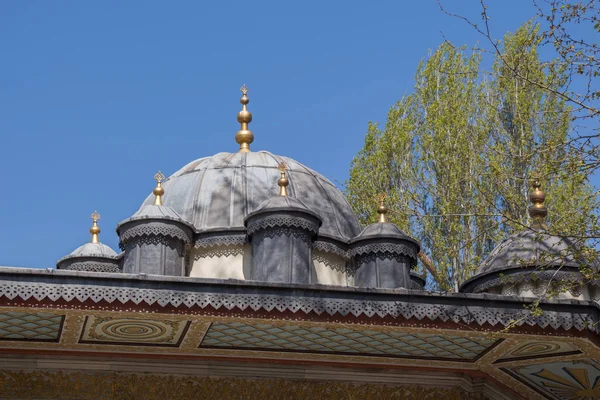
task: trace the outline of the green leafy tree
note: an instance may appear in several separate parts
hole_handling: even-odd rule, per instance
[[[364,146],[353,161],[346,189],[349,200],[364,224],[375,221],[375,196],[382,192],[388,194],[388,205],[391,211],[390,219],[422,243],[423,251],[420,257],[423,265],[432,273],[437,287],[444,290],[454,290],[474,273],[484,258],[498,241],[527,222],[527,183],[533,173],[542,174],[554,222],[565,230],[572,225],[589,223],[592,196],[583,171],[578,173],[559,171],[556,167],[557,153],[539,151],[553,145],[562,151],[560,159],[570,158],[574,166],[581,160],[562,145],[568,139],[570,112],[564,100],[506,72],[501,62],[497,61],[490,72],[480,70],[480,52],[455,47],[446,42],[418,66],[414,91],[400,100],[389,112],[384,129],[375,124],[369,124]],[[538,59],[537,46],[540,40],[533,25],[527,23],[514,34],[506,36],[504,56],[513,58],[525,74],[559,88],[565,78],[561,70],[544,68]]]
[[[562,234],[594,225],[594,198],[592,188],[585,182],[589,173],[578,168],[582,160],[577,153],[566,146],[570,138],[572,111],[566,99],[555,93],[566,84],[565,68],[541,62],[537,50],[543,39],[536,24],[526,23],[513,34],[506,34],[501,49],[503,58],[497,57],[492,68],[493,79],[489,83],[492,127],[489,148],[486,152],[489,156],[489,168],[495,188],[493,194],[498,205],[498,210],[509,223],[502,225],[506,233],[511,233],[527,220],[529,180],[534,174],[542,178],[545,192],[552,194],[548,199],[550,225],[555,233]],[[557,90],[547,91],[530,82],[532,80]]]
[[[479,0],[479,8],[472,8],[479,18],[455,13],[445,7],[447,1],[437,0],[441,10],[451,16],[462,20],[472,27],[484,39],[483,48],[486,52],[495,56],[496,60],[502,63],[507,73],[525,81],[543,91],[556,96],[572,107],[572,118],[578,122],[565,145],[571,151],[576,151],[581,159],[578,168],[588,170],[597,170],[600,166],[599,156],[600,152],[600,131],[598,123],[600,119],[600,46],[597,40],[600,29],[600,4],[593,0],[530,0],[536,11],[535,20],[541,28],[537,34],[538,46],[545,49],[550,56],[542,61],[546,65],[561,68],[566,79],[561,86],[552,85],[537,76],[528,76],[505,51],[509,48],[502,45],[502,40],[493,34],[494,14],[488,10],[487,1]],[[578,230],[576,233],[600,238],[600,232],[596,230],[588,232]]]

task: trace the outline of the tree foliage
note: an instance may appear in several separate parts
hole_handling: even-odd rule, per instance
[[[528,181],[535,174],[541,177],[547,192],[552,225],[562,230],[574,229],[576,225],[594,224],[592,191],[586,180],[586,172],[579,168],[581,157],[564,145],[568,141],[572,110],[564,98],[512,73],[501,59],[496,59],[490,72],[481,69],[481,52],[457,48],[446,41],[418,66],[413,92],[403,97],[389,110],[385,126],[369,123],[363,148],[353,161],[346,190],[350,202],[364,224],[374,222],[376,218],[375,198],[378,193],[387,193],[391,220],[420,241],[435,282],[439,289],[454,290],[474,273],[484,258],[501,239],[527,224]],[[523,75],[559,90],[566,84],[565,68],[540,63],[537,48],[543,39],[536,25],[529,23],[504,39],[502,53]],[[575,168],[571,170],[557,168],[556,159],[568,159]]]
[[[487,0],[479,0],[479,9],[474,8],[481,20],[455,13],[446,8],[445,0],[437,0],[441,10],[449,15],[463,20],[484,38],[482,50],[494,55],[497,61],[503,64],[505,70],[516,78],[524,80],[542,91],[553,95],[571,107],[571,117],[573,121],[569,138],[563,145],[579,155],[580,161],[578,168],[595,172],[600,166],[600,85],[600,45],[597,40],[600,29],[600,6],[596,0],[529,0],[537,12],[535,18],[541,30],[529,34],[550,57],[541,61],[544,66],[561,70],[564,81],[561,85],[553,85],[538,76],[530,76],[523,72],[507,52],[507,47],[502,45],[502,40],[493,33],[494,23],[494,16],[488,9]],[[589,237],[600,238],[600,230],[586,231],[578,230],[575,234]],[[569,158],[555,160],[555,164],[562,162],[568,165],[564,168],[572,168]]]

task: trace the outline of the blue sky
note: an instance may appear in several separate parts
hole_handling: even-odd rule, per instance
[[[90,215],[96,208],[102,215],[100,240],[117,250],[116,224],[134,213],[154,186],[153,175],[160,168],[167,176],[192,160],[224,151],[234,152],[241,83],[248,84],[255,139],[252,148],[292,157],[339,183],[347,179],[350,162],[362,145],[368,121],[384,121],[388,109],[406,92],[412,91],[417,63],[444,40],[442,35],[457,45],[472,45],[482,39],[467,25],[442,13],[435,0],[354,2],[350,1],[254,2],[144,1],[104,1],[100,2],[5,0],[0,2],[0,129],[1,140],[0,265],[52,268],[57,259],[89,240]],[[498,35],[515,28],[535,14],[528,0],[490,0],[491,25]],[[447,7],[478,19],[479,0],[445,0]]]

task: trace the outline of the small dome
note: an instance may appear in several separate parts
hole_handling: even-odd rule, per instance
[[[301,201],[295,198],[287,196],[275,196],[260,204],[254,212],[248,215],[247,219],[252,217],[253,215],[264,212],[268,212],[287,211],[292,212],[297,211],[307,213],[311,215],[320,220],[321,218]]]
[[[413,239],[397,227],[395,224],[386,222],[380,222],[371,224],[364,228],[361,233],[351,240],[351,244],[352,243],[363,240],[372,239],[379,239],[383,237],[388,238],[394,238],[403,240],[407,240],[419,245],[417,241]]]
[[[118,256],[116,252],[107,245],[100,243],[86,243],[76,249],[68,255],[58,260],[56,265],[57,269],[93,272],[106,272],[117,273],[121,272],[118,263]]]
[[[219,153],[211,157],[199,159],[188,164],[163,182],[164,189],[163,204],[170,207],[185,220],[192,224],[196,231],[233,230],[243,229],[245,217],[257,209],[260,204],[273,197],[277,190],[276,183],[280,175],[278,168],[283,161],[287,166],[288,190],[290,197],[295,198],[312,210],[317,210],[322,222],[319,235],[335,238],[346,242],[360,231],[360,225],[345,197],[337,187],[323,176],[292,159],[274,155],[265,151],[253,152]],[[153,204],[155,195],[150,194],[142,207]]]
[[[62,258],[61,261],[68,258],[83,257],[94,257],[113,258],[117,258],[117,254],[113,249],[106,245],[101,243],[86,243],[76,249],[68,255]]]
[[[125,251],[126,244],[134,238],[143,236],[156,237],[170,237],[174,239],[179,239],[186,243],[190,243],[193,233],[193,228],[190,223],[181,218],[179,214],[169,207],[162,205],[153,204],[142,206],[133,216],[120,222],[117,226],[117,233],[119,236],[119,246]]]
[[[57,269],[82,271],[93,272],[120,272],[118,264],[118,254],[108,246],[100,243],[98,237],[101,231],[97,223],[100,218],[100,214],[95,211],[90,217],[93,221],[93,224],[89,231],[92,236],[91,241],[79,247],[66,256],[57,261]]]
[[[582,246],[574,239],[552,235],[540,230],[526,230],[510,236],[493,249],[487,259],[483,262],[474,276],[462,283],[459,291],[469,293],[489,293],[523,297],[540,296],[547,296],[549,288],[560,289],[559,298],[572,298],[582,300],[589,300],[599,293],[594,283],[586,283],[580,272],[581,267],[590,267],[598,270],[598,262],[586,259]],[[566,283],[562,288],[560,282]]]
[[[545,196],[538,179],[534,179],[531,184],[532,188],[529,195],[531,203],[528,209],[532,227],[510,236],[495,247],[487,258],[480,266],[476,274],[461,285],[459,291],[470,293],[489,293],[525,297],[548,295],[550,289],[560,289],[557,295],[562,298],[572,298],[582,300],[589,300],[595,296],[594,284],[585,283],[579,268],[586,266],[597,268],[597,261],[586,260],[583,244],[572,238],[547,234],[548,227],[546,223],[547,209],[544,204]],[[560,281],[568,283],[561,287]]]
[[[516,268],[538,266],[568,266],[577,267],[581,264],[575,258],[573,254],[577,247],[573,241],[567,238],[550,235],[543,232],[531,230],[526,230],[512,235],[499,244],[490,254],[477,271],[477,275],[483,274],[494,271],[496,272]]]
[[[138,220],[149,219],[162,219],[171,220],[183,223],[190,226],[189,222],[185,221],[178,213],[171,208],[163,205],[144,205],[133,215],[129,218],[119,223],[119,227],[120,226],[125,223]]]

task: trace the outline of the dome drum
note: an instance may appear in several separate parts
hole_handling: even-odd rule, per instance
[[[57,269],[66,270],[94,272],[99,272],[120,273],[122,269],[120,262],[123,259],[112,249],[99,241],[99,235],[101,231],[98,225],[98,221],[101,217],[95,210],[90,217],[93,221],[93,224],[89,231],[92,236],[91,241],[79,247],[68,255],[58,260],[56,265]]]
[[[354,282],[357,287],[380,288],[403,288],[412,289],[412,282],[410,272],[413,261],[405,255],[394,252],[380,252],[374,251],[356,255],[354,259],[355,272],[354,273]]]
[[[411,268],[416,265],[416,260],[419,249],[419,244],[405,234],[393,224],[385,222],[371,224],[366,228],[355,238],[351,240],[349,254],[352,258],[352,263],[354,267],[354,284],[359,287],[380,288],[402,288],[411,289],[413,285],[413,279],[411,279]]]
[[[87,243],[74,251],[70,254],[57,261],[57,269],[66,270],[94,272],[101,272],[120,273],[121,269],[119,262],[119,257],[114,251],[104,244],[98,243]]]
[[[532,223],[530,227],[507,238],[495,247],[479,268],[476,275],[462,284],[460,291],[468,293],[488,293],[512,296],[541,298],[550,295],[562,299],[591,300],[600,300],[600,282],[583,278],[583,269],[594,270],[596,274],[599,269],[598,261],[589,259],[584,240],[568,237],[549,234],[546,222],[547,209],[544,204],[545,196],[538,179],[534,179],[529,197],[532,204],[528,210]]]
[[[510,236],[498,245],[481,265],[476,275],[462,284],[459,291],[469,293],[488,293],[524,297],[538,297],[550,291],[557,291],[558,298],[585,300],[600,299],[600,292],[597,282],[589,282],[583,285],[584,280],[580,271],[581,267],[586,265],[596,269],[598,263],[590,262],[583,257],[582,246],[572,238],[551,235],[542,230],[527,229]]]
[[[499,272],[495,271],[481,275],[468,281],[461,287],[461,291],[471,293],[486,293],[510,296],[527,297],[542,297],[549,291],[557,291],[557,298],[562,299],[593,300],[600,301],[600,281],[586,281],[577,267],[564,266],[560,268],[552,268],[545,270],[532,266],[531,267],[513,268]]]
[[[245,228],[241,228],[237,229],[220,229],[194,234],[193,247],[197,249],[207,249],[215,247],[241,246],[247,244],[248,240]]]
[[[426,279],[420,275],[412,271],[411,270],[410,276],[411,280],[411,284],[410,289],[415,290],[424,290],[426,283]]]
[[[246,218],[246,224],[252,248],[252,256],[251,279],[256,281],[287,283],[300,283],[305,284],[314,283],[311,278],[312,256],[312,245],[322,221],[319,216],[307,208],[301,201],[285,196],[279,196],[268,200]]]
[[[156,215],[149,215],[148,209],[144,212],[136,214],[131,218],[122,222],[117,228],[120,238],[120,246],[125,252],[123,263],[123,272],[128,273],[138,273],[180,276],[186,276],[186,253],[192,239],[192,228],[183,221],[175,217],[161,218]],[[156,208],[152,212],[162,211],[167,207],[150,205],[145,208]]]

